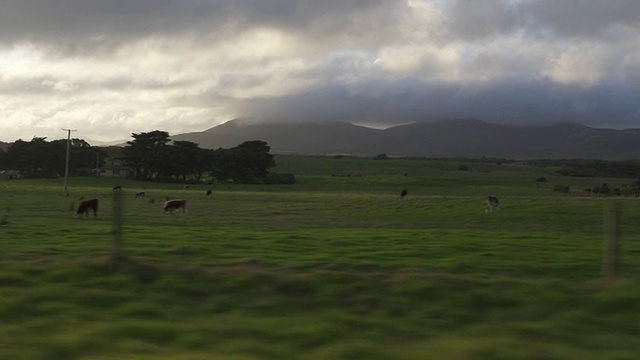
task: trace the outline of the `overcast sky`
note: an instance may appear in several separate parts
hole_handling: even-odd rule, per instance
[[[0,141],[29,140],[34,136],[47,136],[50,140],[67,137],[62,128],[78,129],[71,136],[104,141],[129,139],[132,134],[161,129],[172,134],[201,131],[237,117],[259,121],[342,121],[379,126],[442,118],[477,117],[488,122],[522,124],[570,121],[601,127],[640,127],[640,0],[68,0],[0,0]]]

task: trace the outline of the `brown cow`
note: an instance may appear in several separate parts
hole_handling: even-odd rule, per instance
[[[409,192],[405,189],[403,189],[400,194],[400,200],[405,200],[406,197],[408,193]]]
[[[167,212],[173,215],[173,211],[175,210],[182,209],[183,214],[184,212],[185,214],[187,210],[186,205],[186,200],[182,199],[176,199],[172,200],[169,200],[165,201],[163,208],[163,213],[167,214]]]
[[[93,210],[95,219],[97,217],[98,205],[98,199],[94,198],[89,200],[81,201],[78,207],[77,213],[77,217],[80,218],[84,213],[88,219],[89,210]]]
[[[212,190],[210,189],[209,188],[206,192],[206,197],[208,198],[212,196]]]

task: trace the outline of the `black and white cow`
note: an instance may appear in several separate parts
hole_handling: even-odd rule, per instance
[[[485,213],[492,213],[495,209],[495,211],[499,211],[500,209],[500,202],[497,196],[487,196],[486,200],[485,201]]]
[[[212,191],[213,190],[209,189],[206,191],[206,195],[204,195],[208,198],[212,196]]]
[[[169,200],[165,201],[163,208],[163,212],[173,214],[173,211],[176,210],[182,209],[183,214],[184,212],[185,214],[187,210],[186,205],[186,200],[182,199],[172,199],[174,200]]]
[[[145,196],[145,192],[143,191],[141,192],[137,192],[135,195],[135,199],[143,199]]]

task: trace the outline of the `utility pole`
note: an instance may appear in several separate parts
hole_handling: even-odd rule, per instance
[[[68,195],[67,188],[67,184],[69,168],[69,163],[70,143],[70,135],[72,131],[78,131],[74,129],[64,129],[63,127],[62,131],[67,131],[68,135],[67,139],[66,156],[65,168],[64,187],[64,191],[65,195]]]

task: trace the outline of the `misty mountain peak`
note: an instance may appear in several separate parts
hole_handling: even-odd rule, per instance
[[[258,140],[267,141],[273,153],[321,155],[342,153],[363,156],[373,156],[384,153],[390,156],[449,157],[488,157],[518,159],[568,158],[619,159],[636,159],[640,157],[640,133],[621,130],[591,128],[584,125],[567,123],[527,126],[518,126],[490,123],[476,118],[463,118],[428,122],[419,122],[391,127],[383,130],[370,128],[346,122],[244,122],[240,120],[232,120],[203,132],[175,135],[171,139],[193,141],[205,148],[234,147],[245,141]]]

